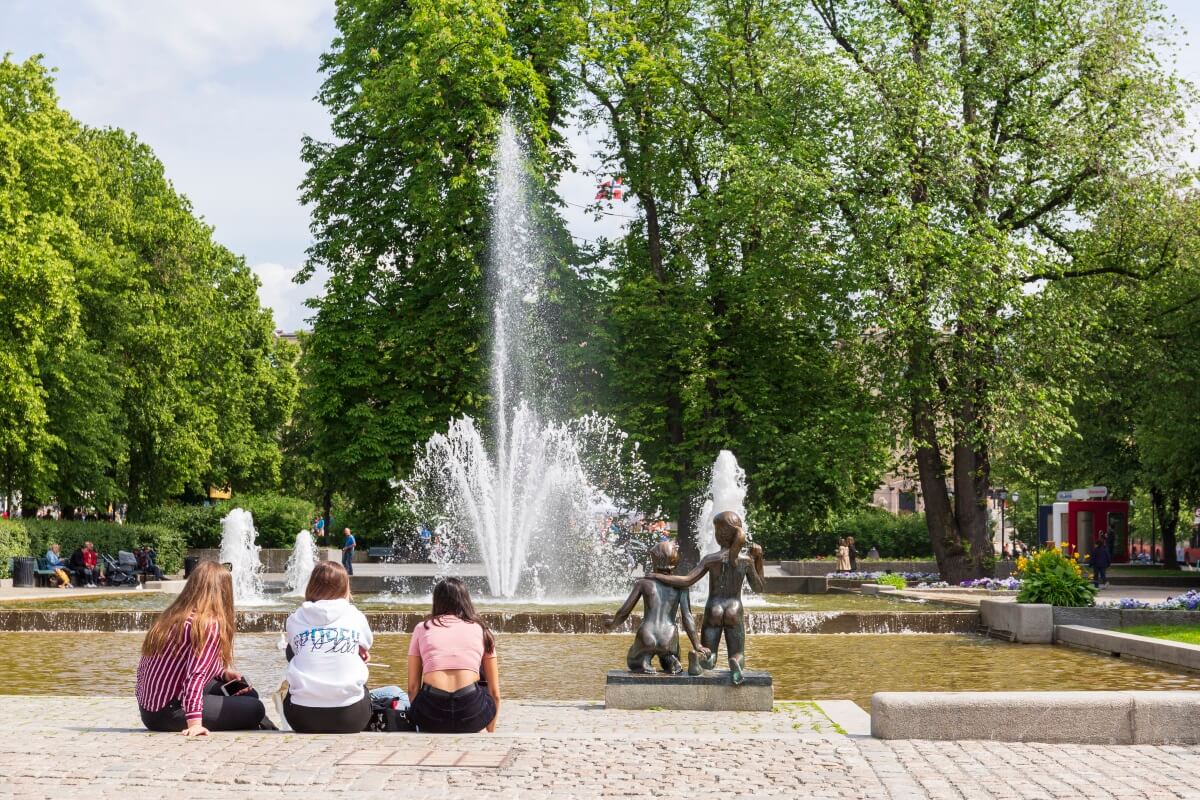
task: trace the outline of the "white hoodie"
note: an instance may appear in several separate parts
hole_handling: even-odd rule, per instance
[[[287,618],[286,635],[294,654],[286,673],[291,701],[300,706],[326,708],[345,707],[362,699],[369,671],[359,654],[359,647],[369,649],[374,641],[365,616],[346,599],[305,602]]]

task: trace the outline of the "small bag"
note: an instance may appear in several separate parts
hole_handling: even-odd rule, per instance
[[[374,709],[366,730],[372,732],[416,732],[416,727],[408,717],[406,709],[395,709],[394,708]]]

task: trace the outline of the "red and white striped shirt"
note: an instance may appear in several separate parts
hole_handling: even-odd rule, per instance
[[[208,682],[224,670],[220,655],[220,625],[215,620],[209,624],[201,650],[197,656],[190,639],[192,620],[190,615],[183,624],[179,637],[168,637],[168,646],[160,653],[141,657],[137,672],[136,696],[140,708],[151,712],[160,711],[173,700],[180,699],[187,720],[198,719],[202,717],[204,689]]]

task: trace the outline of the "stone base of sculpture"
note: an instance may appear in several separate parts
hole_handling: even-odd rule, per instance
[[[707,671],[700,675],[678,674],[649,674],[618,670],[608,671],[605,692],[605,707],[613,709],[638,710],[658,709],[696,711],[771,711],[773,704],[773,682],[769,672],[746,669],[742,685],[734,685],[727,670]]]

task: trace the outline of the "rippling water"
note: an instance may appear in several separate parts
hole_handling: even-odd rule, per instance
[[[963,608],[934,602],[853,594],[830,593],[819,595],[767,595],[747,598],[747,612],[828,611],[882,611],[935,612]],[[44,600],[0,600],[0,609],[81,610],[159,610],[165,608],[176,596],[162,593],[117,590],[102,596],[73,596],[64,589],[63,596]],[[479,611],[504,613],[572,611],[586,613],[614,613],[625,597],[608,598],[591,598],[584,602],[523,602],[476,599]],[[355,605],[365,611],[390,611],[428,613],[430,606],[428,597],[402,596],[379,594],[355,597]],[[299,605],[299,599],[279,597],[279,602],[265,608],[275,611],[288,611]],[[249,609],[254,606],[238,606]]]
[[[1063,647],[1010,644],[973,636],[917,635],[790,635],[751,637],[748,641],[748,666],[773,672],[776,699],[850,698],[866,709],[873,691],[960,691],[1132,689],[1200,689],[1200,673],[1166,669]],[[142,633],[0,633],[0,694],[131,695]],[[500,634],[498,640],[503,695],[514,699],[602,699],[606,669],[623,668],[629,636],[573,634]],[[236,663],[258,687],[276,688],[285,661],[275,648],[274,634],[243,634],[237,640]],[[377,635],[372,658],[391,667],[372,669],[372,684],[404,683],[408,635]]]

